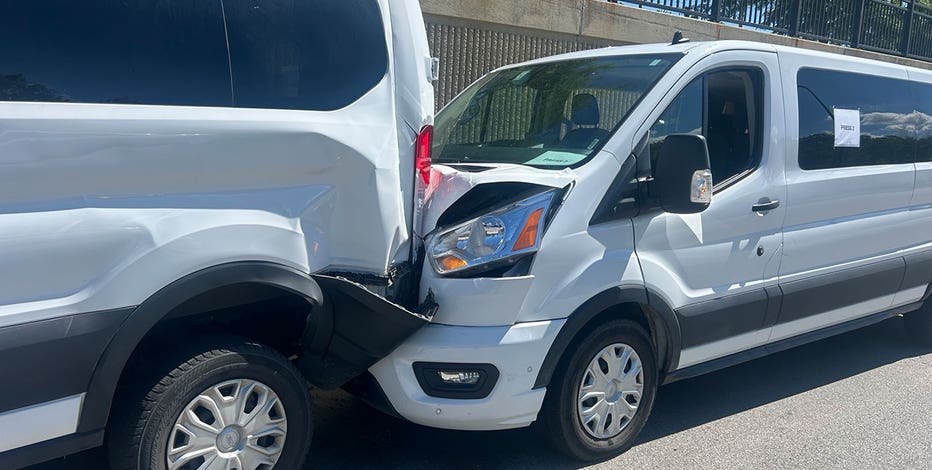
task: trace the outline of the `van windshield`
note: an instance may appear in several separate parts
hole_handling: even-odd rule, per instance
[[[438,163],[512,163],[556,169],[579,165],[597,152],[643,97],[682,54],[654,54],[587,58],[538,64],[508,69],[490,74],[475,83],[437,114],[436,118],[433,160]]]

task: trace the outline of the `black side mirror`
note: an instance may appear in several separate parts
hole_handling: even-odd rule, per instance
[[[680,214],[698,213],[707,209],[711,202],[712,192],[712,177],[708,150],[705,138],[699,135],[687,134],[674,134],[666,137],[660,149],[657,159],[653,185],[664,211]]]

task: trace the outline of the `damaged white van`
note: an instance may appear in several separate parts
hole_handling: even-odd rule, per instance
[[[426,236],[420,295],[441,305],[431,322],[349,386],[388,410],[414,422],[442,428],[488,430],[526,426],[538,419],[560,449],[581,460],[603,459],[628,449],[647,420],[659,384],[704,373],[904,313],[916,335],[932,338],[932,72],[832,54],[746,42],[719,42],[610,48],[553,57],[499,69],[471,86],[437,115],[433,153],[434,168],[423,222]]]
[[[3,3],[0,19],[0,438],[0,469],[16,468],[108,443],[112,469],[300,469],[309,448],[312,426],[305,380],[320,386],[337,386],[368,368],[429,319],[431,304],[413,305],[412,234],[417,168],[426,176],[433,108],[432,68],[421,11],[417,0],[90,0],[71,2],[35,0]]]

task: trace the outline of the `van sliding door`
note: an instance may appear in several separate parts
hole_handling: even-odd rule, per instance
[[[917,141],[915,185],[910,205],[908,223],[911,225],[903,230],[915,236],[910,253],[905,256],[907,270],[900,293],[897,298],[897,303],[912,301],[918,296],[928,295],[932,278],[932,73],[926,72],[910,71],[914,93],[916,109],[913,114]]]
[[[770,340],[776,341],[889,309],[907,300],[898,296],[905,269],[903,251],[915,245],[918,237],[928,237],[928,231],[909,230],[911,216],[908,210],[915,174],[913,161],[916,141],[908,118],[915,109],[905,69],[891,65],[854,63],[848,59],[820,57],[818,63],[796,54],[781,58],[787,90],[788,130],[791,136],[787,162],[787,212],[784,230],[785,245],[780,271],[780,286],[783,293],[782,310]]]

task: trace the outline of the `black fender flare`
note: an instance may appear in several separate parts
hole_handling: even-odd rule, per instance
[[[220,287],[242,284],[260,284],[280,288],[302,296],[314,307],[322,305],[324,300],[323,292],[317,282],[304,272],[281,264],[257,261],[245,261],[228,263],[203,269],[182,277],[156,292],[133,310],[112,337],[97,363],[89,384],[82,409],[77,432],[93,431],[106,427],[117,385],[127,363],[136,348],[148,332],[174,309],[198,295]]]
[[[625,304],[638,304],[651,324],[651,329],[656,333],[663,333],[663,337],[658,338],[657,349],[663,349],[665,360],[661,367],[662,372],[675,370],[678,364],[681,342],[681,332],[674,312],[663,298],[644,286],[628,285],[610,288],[592,297],[576,309],[569,317],[555,339],[538,373],[534,388],[538,389],[548,386],[560,362],[573,340],[596,316],[614,307]]]

